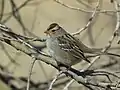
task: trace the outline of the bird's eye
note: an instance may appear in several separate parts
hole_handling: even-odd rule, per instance
[[[57,30],[52,30],[52,32],[55,32]]]

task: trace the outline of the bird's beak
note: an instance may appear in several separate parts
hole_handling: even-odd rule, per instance
[[[47,30],[43,33],[48,34],[49,34],[48,30]]]

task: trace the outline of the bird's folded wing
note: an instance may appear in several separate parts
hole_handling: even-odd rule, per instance
[[[70,34],[66,34],[62,36],[60,36],[56,39],[58,39],[58,41],[60,48],[67,52],[71,55],[78,59],[82,59],[90,63],[90,62],[85,56],[83,51],[79,48],[79,44],[78,44],[76,39],[72,36]]]

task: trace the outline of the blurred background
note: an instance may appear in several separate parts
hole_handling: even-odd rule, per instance
[[[26,36],[35,38],[37,37],[44,38],[46,37],[44,33],[44,32],[51,23],[55,22],[57,23],[70,33],[73,33],[77,31],[82,28],[84,28],[95,11],[95,10],[98,0],[0,0],[0,23],[4,24],[8,27],[12,29],[12,31],[18,34]],[[103,48],[107,45],[109,40],[113,34],[114,31],[117,23],[116,18],[115,5],[109,0],[100,0],[99,5],[99,7],[95,14],[96,14],[93,18],[93,20],[87,29],[80,34],[76,36],[86,45],[90,47],[97,48]],[[1,77],[0,86],[0,90],[26,90],[23,88],[26,84],[25,83],[22,85],[18,79],[22,78],[23,82],[27,78],[29,73],[29,69],[32,58],[19,51],[18,51],[12,47],[2,42],[0,42],[0,63],[1,67],[4,67],[5,71],[6,72],[15,77],[19,81],[9,81],[10,77],[5,79]],[[34,66],[32,73],[31,80],[35,83],[39,84],[40,89],[37,89],[33,88],[30,90],[47,90],[49,84],[55,75],[57,70],[51,66],[42,62],[37,61]],[[120,67],[119,63],[120,63],[119,59],[114,57],[106,57],[102,56],[100,60],[98,60],[92,68],[97,68],[101,69],[101,67],[110,64],[112,65],[108,67],[103,68],[107,70],[119,71]],[[62,90],[66,83],[68,83],[68,82],[70,78],[67,77],[66,79],[61,79],[56,82],[53,88],[53,90]],[[69,90],[89,90],[80,85],[78,83],[74,82],[71,86],[70,84]],[[119,54],[120,50],[119,51],[120,48],[116,41],[118,40],[116,39],[117,40],[113,42],[111,48],[112,46],[111,52],[113,52]],[[74,67],[78,69],[83,69],[87,66],[86,65],[85,63],[80,63],[74,66]],[[44,43],[37,43],[37,45],[44,47],[46,43],[42,42]],[[15,88],[11,88],[11,82],[17,87],[20,89]],[[42,50],[47,51],[46,47]],[[7,83],[4,82],[6,81]]]

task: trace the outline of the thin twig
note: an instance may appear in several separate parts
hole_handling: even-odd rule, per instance
[[[5,4],[4,5],[5,1],[6,0],[2,0],[1,3],[2,1],[1,5],[0,9],[1,7],[0,14],[0,21],[1,21],[4,14],[4,10]]]
[[[58,78],[63,72],[61,71],[59,72],[58,73],[54,78],[50,84],[49,88],[48,89],[48,90],[52,90],[53,85]]]
[[[68,90],[68,88],[74,81],[74,79],[73,79],[67,83],[63,90]]]
[[[26,90],[30,90],[30,81],[32,73],[32,70],[36,60],[34,57],[34,60],[31,62],[31,66],[30,66],[28,78]]]
[[[86,13],[93,13],[94,11],[95,10],[90,10],[92,11],[83,9],[76,7],[74,7],[64,3],[60,0],[53,0],[63,6],[68,8],[72,10],[80,11]],[[99,13],[113,13],[120,12],[120,10],[114,11],[116,10],[102,10],[98,8],[97,8],[96,12]],[[94,8],[93,7],[93,9],[94,9]]]
[[[98,6],[99,8],[100,2],[100,0],[98,0],[94,11],[88,21],[88,22],[84,27],[80,29],[76,32],[72,34],[73,36],[78,35],[83,31],[88,28],[91,24],[96,15],[97,11],[96,13]]]

